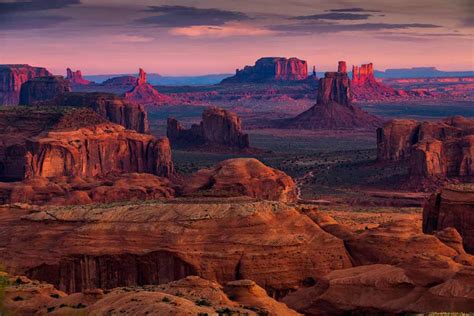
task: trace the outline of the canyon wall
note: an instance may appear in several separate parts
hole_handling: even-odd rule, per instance
[[[49,71],[44,68],[40,67],[33,67],[26,64],[22,65],[0,65],[0,105],[18,105],[19,101],[20,91],[22,84],[31,79],[38,77],[50,76],[52,75]]]
[[[49,76],[45,77],[38,77],[30,80],[22,84],[20,92],[20,96],[19,105],[33,105],[40,102],[50,100],[56,97],[66,93],[71,92],[70,82],[62,76]]]

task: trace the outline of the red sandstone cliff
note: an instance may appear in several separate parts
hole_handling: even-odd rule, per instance
[[[306,62],[297,58],[267,57],[258,59],[254,66],[247,66],[241,70],[236,70],[235,76],[224,79],[221,83],[250,83],[284,81],[298,81],[307,79],[308,75],[308,67]]]
[[[62,76],[50,76],[46,77],[38,77],[30,80],[22,84],[20,92],[20,96],[19,105],[32,105],[41,102],[53,99],[56,97],[66,93],[71,92],[70,82]]]
[[[73,71],[69,68],[67,68],[67,77],[66,77],[70,82],[73,85],[87,85],[91,83],[91,82],[83,78],[81,70]]]
[[[40,67],[34,67],[27,65],[0,65],[0,105],[18,105],[21,86],[23,83],[34,78],[38,77],[51,76],[51,73],[44,68]]]
[[[244,149],[249,148],[249,139],[247,134],[243,134],[240,118],[236,114],[217,107],[211,107],[204,109],[202,116],[202,121],[200,125],[195,124],[189,129],[185,129],[180,125],[178,121],[173,118],[168,118],[167,135],[172,143],[183,145],[199,146],[203,145]]]

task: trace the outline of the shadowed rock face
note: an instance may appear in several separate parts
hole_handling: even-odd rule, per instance
[[[34,67],[27,65],[0,65],[0,105],[18,105],[19,102],[20,90],[23,83],[34,78],[39,77],[51,76],[52,74],[44,68],[40,67]]]
[[[269,57],[258,59],[254,66],[247,66],[241,70],[236,70],[236,75],[223,80],[222,83],[251,83],[279,81],[298,81],[307,79],[308,75],[308,67],[306,61],[295,58]]]
[[[432,233],[448,227],[453,227],[458,230],[463,239],[465,250],[474,255],[474,186],[468,184],[461,186],[448,186],[441,189],[432,195],[426,204],[423,211],[423,231],[426,233]]]
[[[193,146],[207,145],[221,147],[225,147],[241,149],[249,148],[249,139],[247,134],[243,134],[240,119],[236,114],[217,107],[209,107],[202,113],[202,121],[200,125],[195,124],[189,129],[183,128],[177,120],[173,118],[169,118],[167,124],[167,135],[172,144],[188,145]]]
[[[261,199],[288,202],[295,202],[297,199],[296,186],[292,178],[287,175],[282,171],[268,167],[256,159],[250,158],[238,158],[223,161],[213,168],[209,169],[203,169],[193,174],[190,178],[185,180],[184,187],[184,191],[185,195],[209,196],[248,196]]]
[[[472,162],[474,151],[474,120],[457,116],[437,122],[419,122],[411,120],[393,120],[385,124],[383,128],[377,130],[378,161],[399,161],[408,160],[410,167],[410,175],[416,177],[470,177],[474,175],[474,166]]]
[[[347,74],[345,62],[341,61],[338,66],[338,72],[327,72],[324,78],[319,79],[319,83],[317,95],[317,104],[294,118],[286,121],[282,125],[287,128],[320,129],[374,129],[383,123],[378,117],[371,115],[352,105],[351,83]]]
[[[71,92],[70,82],[62,76],[50,76],[46,77],[38,77],[30,80],[21,85],[19,105],[33,105],[36,103],[53,99],[56,97],[66,93]]]
[[[81,70],[73,71],[69,68],[67,68],[67,77],[66,77],[70,82],[73,85],[87,85],[91,83],[91,82],[83,78]]]

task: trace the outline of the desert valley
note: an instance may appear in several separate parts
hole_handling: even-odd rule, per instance
[[[463,71],[440,71],[433,67],[379,67],[376,63],[380,56],[366,54],[366,63],[354,64],[334,58],[329,65],[316,63],[322,55],[312,55],[314,65],[298,56],[298,48],[281,58],[262,54],[231,74],[165,77],[142,68],[112,76],[96,71],[90,74],[68,65],[58,72],[54,63],[37,64],[36,51],[29,52],[32,61],[0,57],[0,315],[391,315],[437,314],[468,315],[474,312],[474,67]],[[148,7],[162,18],[178,12],[175,18],[196,22],[189,27],[211,26],[226,29],[216,18],[248,20],[233,11],[165,5]],[[18,11],[39,12],[82,7],[83,2],[0,1],[0,19]],[[366,20],[385,11],[355,8],[329,9],[318,15],[292,17],[288,20]],[[73,64],[92,66],[93,52]],[[122,60],[119,53],[100,63]],[[179,30],[178,22],[165,20]],[[346,60],[360,60],[347,53]],[[137,38],[133,45],[146,45]]]

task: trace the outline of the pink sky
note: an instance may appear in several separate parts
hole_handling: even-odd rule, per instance
[[[25,63],[37,66],[44,66],[56,74],[64,74],[66,67],[82,70],[84,74],[116,73],[131,73],[141,66],[148,72],[157,72],[164,75],[190,75],[216,73],[231,73],[263,56],[297,57],[306,60],[320,71],[332,70],[337,60],[346,60],[350,65],[373,62],[378,69],[426,66],[434,66],[443,70],[474,70],[474,62],[472,2],[456,0],[447,2],[443,0],[403,1],[318,1],[294,0],[281,3],[269,0],[215,1],[167,1],[139,0],[128,6],[129,1],[52,0],[22,0],[15,2],[0,0],[0,64]]]

